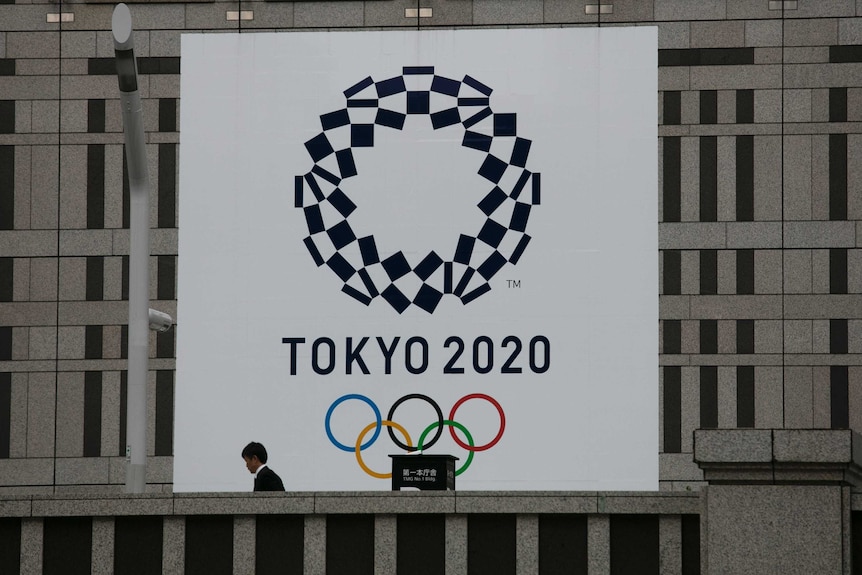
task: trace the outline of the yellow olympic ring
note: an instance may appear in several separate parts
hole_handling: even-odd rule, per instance
[[[355,446],[355,453],[358,464],[365,472],[373,477],[381,479],[387,479],[392,477],[392,473],[377,473],[365,465],[361,455],[361,449],[362,441],[369,431],[370,431],[378,425],[378,422],[373,422],[362,430],[357,439]],[[387,420],[382,420],[380,423],[381,425],[394,428],[401,432],[405,439],[408,446],[413,447],[412,440],[404,427],[397,423]]]

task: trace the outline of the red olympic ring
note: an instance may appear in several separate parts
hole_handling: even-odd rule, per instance
[[[451,421],[456,421],[455,415],[456,411],[462,404],[471,399],[485,399],[497,408],[500,418],[500,428],[496,436],[488,444],[477,446],[470,446],[459,439],[456,434],[454,426],[450,426],[449,431],[454,441],[461,447],[468,451],[477,452],[489,449],[498,443],[504,433],[506,420],[504,412],[500,404],[493,398],[485,394],[475,393],[464,396],[453,405],[448,418]]]

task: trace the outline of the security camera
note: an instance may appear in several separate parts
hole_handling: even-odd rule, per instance
[[[149,310],[149,329],[158,332],[166,332],[172,327],[173,323],[172,317],[168,314],[151,308]]]

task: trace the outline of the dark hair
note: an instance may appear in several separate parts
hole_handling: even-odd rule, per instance
[[[261,443],[255,442],[250,442],[242,451],[242,457],[250,459],[256,455],[258,459],[262,464],[266,463],[268,458],[266,449]]]

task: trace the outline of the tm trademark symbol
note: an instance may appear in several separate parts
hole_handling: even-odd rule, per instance
[[[510,280],[506,280],[507,284],[508,287],[513,289],[520,288],[521,286],[521,282],[520,280],[516,280],[508,279]]]

